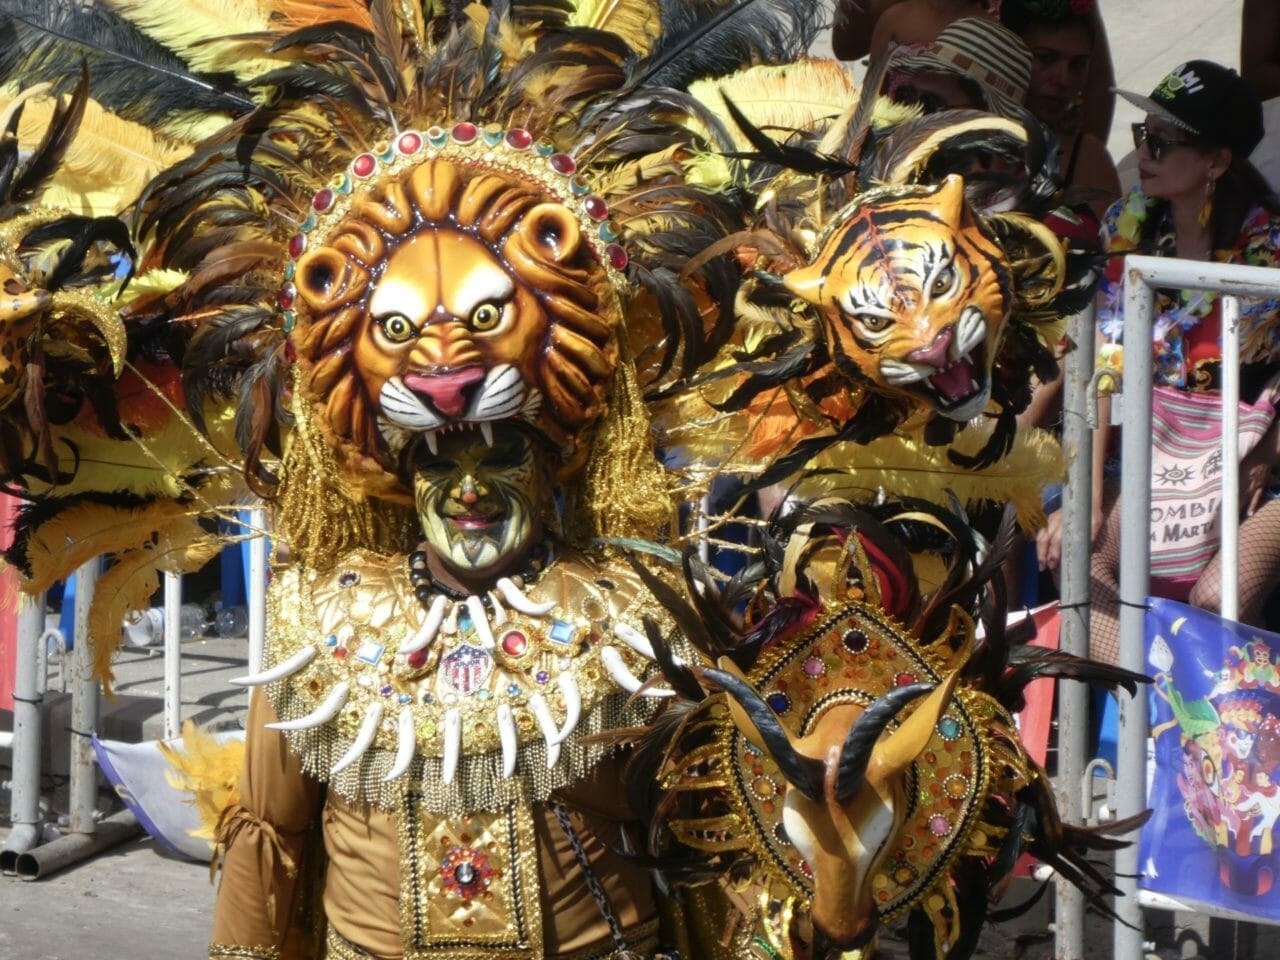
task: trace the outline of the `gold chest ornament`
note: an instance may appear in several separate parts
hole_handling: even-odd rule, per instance
[[[672,622],[630,569],[619,562],[596,562],[578,553],[559,558],[526,590],[508,580],[486,595],[454,600],[439,594],[424,604],[414,595],[404,556],[356,551],[324,573],[298,566],[278,574],[268,596],[269,635],[265,671],[241,682],[265,686],[292,748],[308,771],[349,802],[371,802],[387,810],[399,805],[403,789],[411,788],[430,812],[447,816],[501,810],[514,801],[537,802],[584,775],[613,748],[592,738],[610,729],[646,724],[666,690],[641,684],[654,665],[642,625],[647,617],[669,634]]]

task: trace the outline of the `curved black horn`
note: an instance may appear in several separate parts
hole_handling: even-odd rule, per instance
[[[823,767],[820,761],[798,753],[776,715],[759,694],[745,681],[729,672],[709,668],[704,671],[704,676],[721,687],[741,705],[758,732],[768,752],[787,781],[812,801],[820,802],[823,794]]]
[[[916,683],[895,688],[873,702],[850,728],[841,752],[836,779],[836,798],[842,802],[852,796],[861,786],[876,743],[889,722],[894,719],[906,704],[934,689],[934,684]]]

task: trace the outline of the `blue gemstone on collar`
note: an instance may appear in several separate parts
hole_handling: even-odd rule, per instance
[[[573,640],[577,632],[577,627],[570,623],[558,619],[554,620],[548,633],[548,637],[557,644],[566,645],[570,644]]]
[[[385,646],[372,640],[365,640],[361,644],[356,653],[356,658],[361,661],[372,665],[377,663],[385,650]]]
[[[474,627],[472,618],[468,612],[462,610],[458,617],[458,625],[461,632],[465,634],[472,631]]]
[[[326,646],[330,647],[334,647],[338,644],[338,639],[335,634],[330,634],[325,641]]]
[[[407,704],[411,702],[413,698],[410,694],[406,693],[401,693],[398,698],[398,702],[401,704]]]

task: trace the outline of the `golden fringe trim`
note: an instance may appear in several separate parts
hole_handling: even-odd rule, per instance
[[[319,571],[331,568],[342,556],[359,549],[392,552],[405,549],[413,538],[416,524],[412,508],[380,500],[375,502],[351,488],[350,481],[341,474],[337,459],[316,423],[314,408],[295,382],[293,406],[296,425],[284,456],[275,528],[287,535],[291,561],[302,560]]]
[[[638,384],[634,364],[629,358],[623,358],[617,369],[606,414],[592,443],[590,457],[585,470],[585,481],[569,510],[565,533],[585,532],[585,547],[596,537],[655,539],[663,528],[670,526],[674,518],[667,473],[656,457],[649,414]]]
[[[457,818],[476,811],[497,812],[521,798],[530,802],[544,802],[552,793],[588,775],[597,764],[620,748],[599,736],[614,730],[643,726],[650,722],[660,706],[650,698],[634,698],[622,693],[607,697],[583,717],[574,733],[561,744],[561,758],[553,769],[547,768],[545,740],[539,739],[520,745],[515,774],[505,779],[501,751],[460,757],[455,778],[451,784],[442,783],[443,757],[416,756],[407,774],[388,783],[382,779],[392,771],[396,755],[393,750],[370,749],[361,760],[332,777],[329,772],[351,745],[353,739],[341,735],[330,722],[317,728],[285,732],[291,750],[300,760],[306,773],[328,784],[331,791],[350,805],[369,803],[383,810],[396,810],[405,784],[411,784],[432,814]],[[267,692],[281,721],[303,718],[315,707],[293,695],[288,682],[272,684]]]
[[[209,960],[230,960],[230,958],[245,958],[245,960],[281,960],[281,954],[278,948],[272,947],[255,947],[240,945],[231,945],[212,943],[209,948]]]

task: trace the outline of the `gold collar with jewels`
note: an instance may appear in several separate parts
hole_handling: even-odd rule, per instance
[[[411,784],[437,813],[498,808],[519,795],[537,801],[586,774],[611,748],[590,739],[610,729],[646,723],[656,710],[656,696],[632,696],[655,669],[641,631],[646,616],[670,632],[671,620],[628,566],[595,561],[577,553],[561,557],[527,590],[509,582],[483,597],[417,599],[408,576],[405,556],[356,552],[325,573],[297,566],[279,574],[268,596],[269,640],[265,671],[247,682],[265,686],[293,748],[308,771],[325,779],[342,796],[393,807],[403,786]]]

